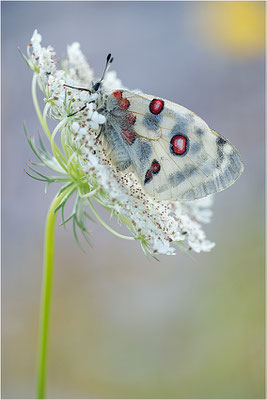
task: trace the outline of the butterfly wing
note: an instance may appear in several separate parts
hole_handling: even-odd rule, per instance
[[[163,99],[159,99],[152,96],[125,91],[118,91],[112,93],[107,100],[107,122],[105,136],[111,149],[112,157],[119,169],[124,170],[132,165],[142,185],[147,193],[159,200],[195,200],[223,190],[233,184],[243,171],[243,164],[239,154],[233,145],[225,138],[211,129],[202,119],[186,108]]]

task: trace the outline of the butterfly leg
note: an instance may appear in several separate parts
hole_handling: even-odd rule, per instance
[[[69,114],[68,113],[68,117],[70,117],[77,114],[78,113],[84,110],[87,106],[87,104],[85,104],[85,105],[73,113]]]
[[[82,91],[88,91],[91,95],[91,90],[90,90],[86,88],[76,87],[69,85],[64,84],[63,86],[66,88],[66,87],[69,88],[70,88]]]
[[[96,145],[103,131],[103,127],[102,125],[99,133],[95,139],[95,143]]]

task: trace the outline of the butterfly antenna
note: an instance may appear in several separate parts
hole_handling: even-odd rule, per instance
[[[101,84],[105,77],[106,71],[107,73],[109,66],[110,68],[110,64],[113,62],[113,58],[110,53],[109,53],[107,57],[105,66],[101,79],[95,83],[93,87],[96,92],[99,88]]]
[[[106,60],[106,64],[101,78],[100,81],[101,82],[102,82],[108,69],[109,68],[111,63],[113,62],[113,58],[110,53],[109,53]]]

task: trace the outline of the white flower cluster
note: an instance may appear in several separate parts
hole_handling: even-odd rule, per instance
[[[215,244],[207,240],[200,223],[208,223],[210,219],[212,201],[210,197],[202,200],[184,203],[176,202],[158,202],[148,196],[143,190],[133,172],[126,174],[119,173],[108,158],[108,150],[102,141],[96,139],[100,125],[105,123],[105,117],[97,112],[94,103],[89,104],[80,112],[72,116],[68,116],[81,108],[98,94],[91,95],[87,92],[65,89],[64,84],[87,88],[94,77],[93,71],[88,64],[80,49],[79,43],[74,43],[67,48],[68,57],[61,62],[62,69],[56,69],[54,50],[50,47],[41,47],[41,36],[35,31],[31,41],[32,51],[29,55],[28,63],[38,76],[39,85],[45,93],[45,102],[50,106],[50,113],[59,123],[55,131],[60,132],[64,156],[60,162],[71,179],[75,181],[79,195],[83,198],[87,197],[90,203],[93,199],[110,211],[111,215],[116,217],[119,223],[124,223],[131,232],[134,238],[139,241],[144,250],[157,254],[175,254],[175,245],[184,250],[192,249],[196,252],[210,251]],[[123,87],[115,72],[111,71],[107,73],[103,84],[105,89],[109,91]]]

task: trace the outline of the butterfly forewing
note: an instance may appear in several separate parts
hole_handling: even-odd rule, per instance
[[[202,119],[186,108],[166,100],[156,98],[150,95],[141,94],[125,91],[115,91],[107,98],[107,125],[104,133],[110,148],[112,160],[122,172],[132,165],[141,183],[147,193],[159,200],[192,200],[204,197],[222,190],[229,186],[236,180],[243,170],[243,164],[237,151],[229,141],[211,129]]]

